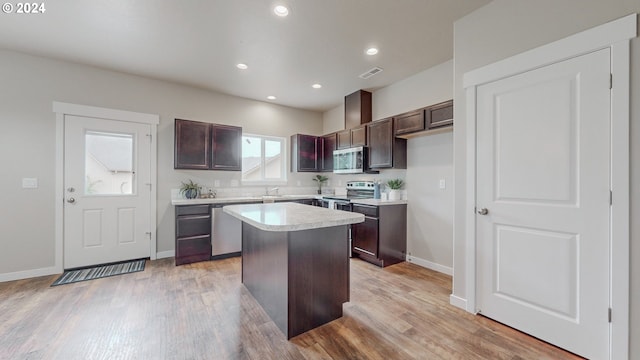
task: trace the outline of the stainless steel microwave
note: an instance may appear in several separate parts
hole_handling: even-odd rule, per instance
[[[344,174],[363,173],[368,171],[368,148],[363,146],[355,147],[333,151],[333,155],[334,163],[333,161],[334,168],[333,173]]]

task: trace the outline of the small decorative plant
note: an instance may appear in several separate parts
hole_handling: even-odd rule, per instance
[[[183,182],[180,189],[180,193],[184,194],[184,196],[188,199],[193,199],[197,197],[201,187],[198,183],[194,183],[190,178],[187,183]]]
[[[328,177],[318,174],[311,178],[318,183],[318,189],[317,193],[320,194],[321,194],[322,186],[328,179]]]
[[[401,192],[400,190],[404,184],[404,181],[401,179],[392,179],[387,181],[387,185],[390,189],[388,197],[389,197],[389,200],[400,200],[401,198]]]
[[[387,184],[391,190],[400,190],[404,184],[404,181],[401,179],[392,179],[387,181]]]

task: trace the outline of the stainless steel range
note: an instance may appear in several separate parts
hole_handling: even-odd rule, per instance
[[[328,205],[327,207],[340,210],[351,211],[351,199],[369,199],[374,197],[374,181],[348,181],[346,187],[346,195],[339,195],[323,196],[323,200],[327,201]]]

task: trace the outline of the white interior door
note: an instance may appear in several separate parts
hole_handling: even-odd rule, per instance
[[[609,357],[609,326],[608,317],[610,286],[609,280],[610,212],[610,50],[606,49],[482,85],[477,87],[477,228],[477,307],[482,314],[563,348],[591,359],[604,359]]]
[[[66,115],[64,121],[64,179],[65,195],[64,218],[64,269],[149,257],[150,253],[150,216],[151,210],[150,187],[150,125],[146,124]]]

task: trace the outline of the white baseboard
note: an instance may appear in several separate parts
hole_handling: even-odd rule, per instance
[[[454,306],[462,309],[466,311],[468,311],[467,308],[467,300],[463,298],[461,298],[452,294],[450,296],[450,304]]]
[[[4,282],[24,279],[57,274],[61,274],[63,271],[54,266],[51,267],[28,270],[9,273],[0,274],[0,282]]]
[[[159,259],[173,257],[175,256],[175,250],[170,250],[166,251],[158,252],[156,253],[157,259]]]
[[[406,258],[407,261],[423,267],[452,276],[453,274],[453,268],[442,265],[426,260],[413,256],[407,255]]]

